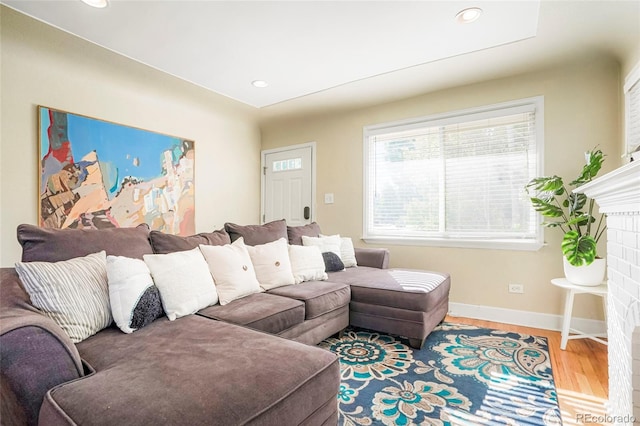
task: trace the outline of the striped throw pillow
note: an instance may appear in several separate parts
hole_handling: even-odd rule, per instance
[[[15,264],[17,272],[31,300],[32,304],[57,323],[69,336],[74,343],[78,343],[110,325],[112,321],[110,309],[107,277],[106,270],[106,251],[58,262],[19,262]]]

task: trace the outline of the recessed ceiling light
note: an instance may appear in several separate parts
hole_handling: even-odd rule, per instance
[[[268,82],[267,82],[263,80],[254,80],[253,82],[252,80],[252,85],[258,88],[264,88],[268,86],[269,85]]]
[[[84,3],[93,7],[100,8],[104,8],[108,6],[108,0],[80,0]]]
[[[473,22],[477,20],[483,13],[482,9],[475,7],[471,8],[467,8],[462,10],[456,14],[456,21],[459,23],[464,23],[464,24]]]

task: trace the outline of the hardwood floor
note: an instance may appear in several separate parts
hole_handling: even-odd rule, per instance
[[[560,349],[561,332],[459,317],[447,316],[446,321],[529,334],[547,337],[549,350],[562,418],[563,424],[567,426],[588,424],[593,425],[609,424],[607,423],[596,423],[595,419],[604,417],[606,413],[605,405],[608,398],[608,358],[606,346],[588,339],[569,340],[565,352]]]

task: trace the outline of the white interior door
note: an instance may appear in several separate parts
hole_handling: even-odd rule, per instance
[[[263,151],[263,223],[284,218],[289,226],[297,226],[310,223],[313,219],[313,161],[314,147],[311,143],[307,145],[285,148],[278,150]]]

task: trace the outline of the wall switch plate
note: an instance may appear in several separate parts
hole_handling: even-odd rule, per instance
[[[515,293],[520,294],[524,293],[524,286],[520,284],[509,284],[508,289],[510,294],[511,293]]]
[[[334,194],[332,193],[325,193],[324,196],[324,203],[327,204],[333,204],[334,202]]]

